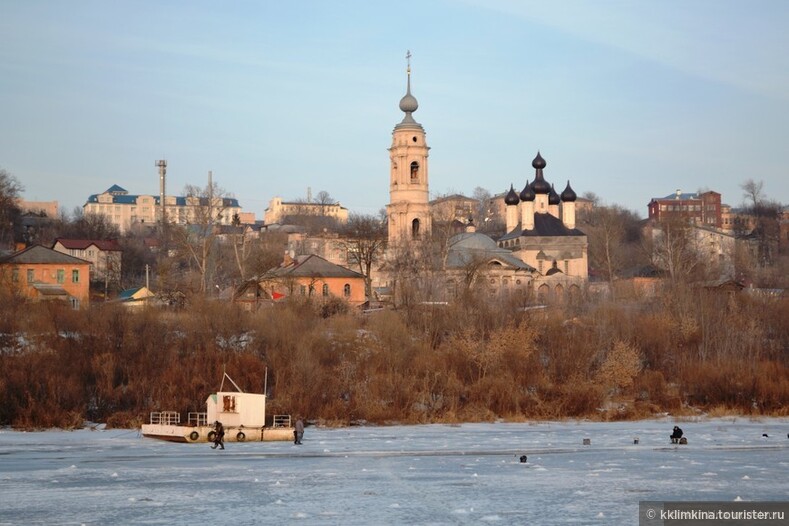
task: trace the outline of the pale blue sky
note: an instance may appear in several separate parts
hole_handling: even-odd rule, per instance
[[[461,1],[260,1],[238,2],[194,1],[60,1],[4,0],[0,7],[0,165],[21,180],[28,200],[57,200],[69,211],[115,183],[136,194],[158,194],[157,158],[168,159],[168,193],[180,194],[186,184],[204,185],[211,169],[216,182],[259,218],[272,196],[290,200],[325,190],[354,212],[375,213],[388,202],[388,151],[393,126],[403,118],[397,105],[405,90],[405,50],[412,51],[412,90],[421,105],[413,117],[425,127],[430,153],[431,194],[470,193],[479,185],[496,194],[534,177],[530,162],[539,148],[547,161],[546,178],[561,191],[569,178],[578,195],[590,191],[645,216],[649,199],[676,191],[716,190],[734,207],[743,201],[740,184],[748,178],[763,181],[767,197],[789,204],[789,1],[700,0],[635,2],[465,0]]]

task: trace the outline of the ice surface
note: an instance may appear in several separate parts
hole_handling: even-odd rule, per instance
[[[228,443],[225,451],[211,450],[208,444],[175,444],[140,437],[137,431],[119,430],[27,433],[0,431],[0,524],[129,524],[194,525],[286,523],[358,525],[379,524],[636,524],[639,500],[709,500],[738,501],[789,500],[789,419],[738,419],[679,422],[690,442],[685,447],[668,444],[673,421],[669,419],[618,423],[562,422],[366,427],[331,429],[307,427],[302,447],[285,442]],[[527,463],[520,463],[520,455],[528,455]]]

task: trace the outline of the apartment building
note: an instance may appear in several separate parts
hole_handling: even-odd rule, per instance
[[[90,195],[83,208],[84,214],[100,214],[106,216],[110,222],[118,227],[122,234],[136,225],[155,225],[161,221],[162,209],[159,195],[134,195],[118,185],[113,185],[103,193]],[[237,199],[228,197],[216,197],[212,199],[196,196],[165,196],[164,214],[168,223],[183,224],[195,223],[208,212],[216,224],[231,225],[234,217],[242,212]]]

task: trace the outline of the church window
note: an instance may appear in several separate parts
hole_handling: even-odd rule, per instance
[[[323,284],[322,289],[322,295],[325,297],[329,296],[329,288],[328,284]]]
[[[346,298],[350,297],[351,293],[351,285],[346,283],[344,286],[343,293]]]
[[[415,161],[413,161],[410,166],[410,171],[411,183],[415,183],[418,182],[419,178],[419,164]]]
[[[413,239],[418,239],[420,235],[420,223],[419,219],[414,219],[412,222],[411,234]]]
[[[414,136],[413,138],[412,136],[412,140],[415,144],[418,141],[416,136]]]
[[[569,274],[569,262],[568,260],[564,260],[564,272],[565,274]]]

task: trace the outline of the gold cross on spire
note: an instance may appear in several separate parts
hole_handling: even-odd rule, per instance
[[[407,50],[406,58],[407,60],[407,70],[409,74],[410,72],[410,59],[412,55],[411,54],[410,50]]]

